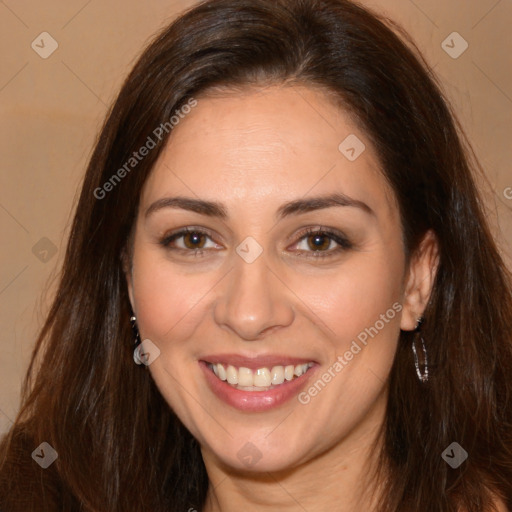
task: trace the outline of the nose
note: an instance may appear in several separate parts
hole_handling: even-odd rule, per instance
[[[220,327],[232,331],[240,339],[251,341],[262,339],[267,334],[288,326],[293,322],[294,314],[291,298],[293,294],[276,271],[269,267],[264,251],[252,264],[245,261],[236,254],[234,258],[234,267],[223,282],[214,309],[214,319]]]

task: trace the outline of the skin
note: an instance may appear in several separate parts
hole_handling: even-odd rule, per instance
[[[406,264],[398,209],[392,192],[380,171],[379,162],[371,143],[357,125],[320,90],[296,86],[274,86],[199,96],[197,105],[174,129],[167,146],[143,188],[130,261],[126,266],[127,285],[142,339],[149,338],[162,352],[148,368],[164,398],[199,442],[211,483],[204,511],[277,510],[340,511],[373,510],[377,499],[371,500],[370,491],[379,487],[369,479],[377,451],[370,449],[385,418],[388,381],[400,330],[413,330],[428,301],[438,259],[435,237],[428,232],[415,256]],[[294,398],[274,410],[246,414],[220,401],[209,389],[197,361],[206,354],[235,352],[246,356],[279,353],[319,362],[318,377],[332,366],[364,329],[374,325],[397,302],[403,307],[306,406]],[[365,203],[374,213],[353,206],[332,207],[289,216],[277,221],[274,214],[284,202],[340,192]],[[162,208],[146,215],[147,208],[159,199],[176,195],[224,203],[228,219],[215,218],[178,208]],[[321,239],[322,251],[332,256],[315,259],[314,235],[304,238],[303,229],[324,227],[344,233],[353,246],[336,252],[340,246],[327,238]],[[367,147],[355,161],[349,161],[337,147],[350,134],[355,134]],[[160,243],[165,236],[187,226],[209,230],[212,235],[197,239],[185,236],[164,247]],[[236,253],[237,246],[250,235],[264,250],[250,265]],[[236,455],[248,441],[257,446],[261,459],[249,468]],[[204,248],[194,256],[194,245]]]

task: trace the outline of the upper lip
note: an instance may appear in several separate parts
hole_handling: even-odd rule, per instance
[[[200,360],[210,363],[216,364],[231,365],[238,368],[243,367],[254,370],[265,367],[270,369],[274,366],[283,365],[283,366],[292,365],[296,366],[297,365],[315,362],[313,359],[302,358],[271,354],[248,357],[237,354],[214,354],[201,357]]]

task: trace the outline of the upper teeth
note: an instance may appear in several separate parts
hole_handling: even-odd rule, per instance
[[[237,368],[231,365],[215,364],[209,363],[208,366],[212,369],[216,376],[234,386],[251,387],[267,387],[271,385],[277,385],[281,384],[286,380],[290,381],[296,376],[298,377],[304,374],[314,363],[313,362],[303,364],[282,366],[274,366],[270,369],[265,367],[254,370],[244,367]]]

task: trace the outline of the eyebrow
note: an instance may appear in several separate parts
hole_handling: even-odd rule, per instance
[[[350,207],[357,208],[368,214],[375,216],[375,212],[364,202],[350,197],[341,193],[334,193],[328,195],[299,199],[288,202],[279,207],[275,215],[276,219],[280,220],[288,216],[302,214],[313,211],[334,207]],[[173,208],[182,209],[211,217],[227,220],[229,216],[225,205],[219,202],[203,200],[180,196],[175,197],[167,197],[159,199],[151,204],[144,213],[146,218],[152,214],[164,208]]]

